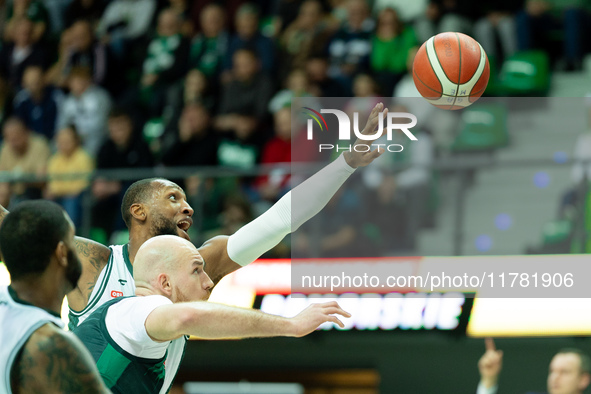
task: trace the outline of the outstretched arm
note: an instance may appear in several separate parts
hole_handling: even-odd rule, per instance
[[[14,392],[27,393],[33,393],[92,394],[98,393],[102,394],[110,392],[104,384],[93,359],[88,351],[77,337],[56,327],[52,324],[46,324],[37,330],[26,343],[21,353],[16,360],[11,375],[11,384]]]
[[[286,235],[298,229],[301,225],[314,216],[323,208],[357,167],[368,165],[385,151],[378,148],[365,153],[364,149],[345,153],[284,196],[266,212],[241,228],[230,237],[222,236],[214,238],[205,243],[198,249],[208,266],[208,274],[215,284],[226,275],[252,262],[279,243]],[[383,109],[383,103],[378,103],[372,111],[362,134],[374,134],[380,118],[379,114]],[[365,144],[365,141],[357,140],[354,145]],[[292,205],[292,198],[298,203]],[[386,109],[384,116],[388,113]]]
[[[342,323],[335,315],[350,317],[336,302],[313,304],[293,318],[286,318],[269,314],[256,310],[232,307],[220,304],[201,301],[202,302],[182,303],[160,306],[150,313],[145,322],[146,331],[153,340],[162,342],[172,340],[185,335],[193,335],[206,339],[219,339],[284,336],[301,337],[313,332],[318,326],[325,322],[332,322],[344,328]]]

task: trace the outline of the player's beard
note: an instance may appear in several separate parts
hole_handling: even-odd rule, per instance
[[[175,287],[174,290],[174,297],[175,301],[173,302],[186,302],[195,301],[197,300],[192,300],[188,297],[177,287]]]
[[[174,235],[178,236],[178,228],[176,224],[173,220],[167,218],[162,215],[158,214],[154,214],[152,219],[151,232],[152,236],[167,235]]]
[[[76,252],[72,249],[68,249],[67,256],[68,265],[67,266],[65,275],[73,290],[77,285],[77,283],[81,275],[82,271],[82,267],[81,262]]]

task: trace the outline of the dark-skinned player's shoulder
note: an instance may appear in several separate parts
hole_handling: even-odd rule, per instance
[[[88,263],[97,270],[100,271],[107,263],[111,254],[111,250],[106,246],[92,240],[80,237],[75,237],[75,246],[79,257],[83,264]]]
[[[89,352],[74,334],[64,331],[49,322],[33,333],[20,352],[11,371],[11,385],[14,393],[47,393],[80,394],[111,393],[104,384],[95,364]]]

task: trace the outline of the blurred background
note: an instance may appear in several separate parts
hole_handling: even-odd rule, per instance
[[[556,263],[591,251],[591,64],[591,2],[586,0],[524,0],[504,1],[436,0],[269,0],[258,1],[128,0],[0,0],[0,203],[9,209],[23,199],[46,198],[60,203],[74,220],[78,234],[105,244],[126,243],[129,237],[119,211],[123,193],[134,180],[155,176],[166,177],[182,185],[195,212],[191,236],[196,245],[217,234],[230,234],[266,210],[311,170],[292,171],[292,163],[316,163],[294,144],[294,99],[316,109],[325,103],[321,97],[340,98],[339,105],[352,111],[381,100],[391,109],[416,113],[419,143],[395,159],[386,156],[354,176],[319,216],[271,251],[240,278],[231,276],[218,292],[223,301],[285,314],[304,305],[289,298],[289,257],[346,258],[376,257],[415,263],[429,255],[472,260],[485,255],[555,255]],[[591,324],[584,326],[591,306],[585,299],[483,304],[471,294],[462,295],[453,313],[442,307],[445,295],[395,295],[395,307],[385,294],[366,302],[360,293],[358,309],[370,311],[344,331],[322,330],[306,338],[233,341],[190,341],[175,389],[177,393],[293,393],[336,394],[395,393],[474,393],[479,382],[478,360],[484,352],[483,335],[503,336],[496,345],[505,352],[500,392],[546,391],[547,368],[559,348],[575,347],[591,353]],[[466,110],[452,112],[435,109],[418,96],[410,71],[417,48],[430,37],[444,31],[459,31],[474,37],[487,52],[492,70],[484,97]],[[504,323],[505,331],[475,332],[469,325],[492,317]],[[415,317],[388,325],[381,320],[391,307]],[[336,212],[349,212],[356,226],[337,220]],[[184,382],[236,382],[221,388]],[[547,321],[562,321],[562,329],[549,330]],[[255,386],[256,382],[293,383],[285,386]],[[456,323],[443,324],[427,315]]]

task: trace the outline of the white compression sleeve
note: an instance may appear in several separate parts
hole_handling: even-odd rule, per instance
[[[342,153],[337,159],[289,192],[263,214],[241,228],[234,234],[229,237],[227,247],[228,255],[233,261],[242,266],[249,264],[276,245],[288,234],[298,229],[301,225],[314,216],[323,208],[342,185],[355,170],[347,164]],[[292,206],[292,196],[294,201]]]

